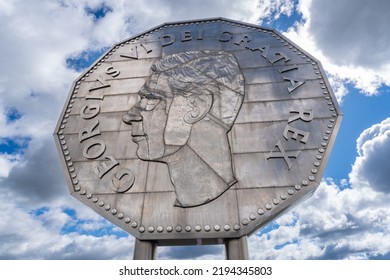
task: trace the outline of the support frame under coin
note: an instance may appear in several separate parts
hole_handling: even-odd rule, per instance
[[[320,183],[341,122],[342,113],[320,62],[275,30],[223,18],[207,19],[163,24],[116,44],[80,75],[73,84],[55,130],[55,138],[71,194],[83,203],[142,242],[152,242],[156,245],[215,244],[244,239],[314,192]]]

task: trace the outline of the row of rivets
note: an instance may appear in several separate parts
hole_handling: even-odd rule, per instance
[[[149,226],[147,229],[148,233],[152,233],[156,231],[160,233],[164,232],[164,227],[162,225],[158,225],[156,229],[154,226]],[[222,228],[220,225],[216,225],[212,228],[209,224],[204,226],[204,231],[209,232],[213,229],[214,231],[218,232],[222,230]],[[179,225],[175,227],[175,231],[179,233],[183,231],[183,227],[181,226]],[[194,229],[196,232],[200,232],[203,228],[199,225],[195,225]],[[193,230],[191,226],[190,227],[189,225],[184,227],[185,232],[190,232]],[[224,231],[230,231],[231,228],[230,225],[224,225],[223,228]],[[173,227],[168,225],[165,229],[168,233],[173,231]],[[146,229],[144,226],[140,226],[142,227],[139,227],[139,232],[143,233]],[[232,228],[237,231],[240,230],[240,226],[236,224]],[[129,223],[130,221],[127,217],[124,222]],[[137,224],[134,226],[133,227],[137,227]]]

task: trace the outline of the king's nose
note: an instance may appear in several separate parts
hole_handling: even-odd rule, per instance
[[[133,108],[131,108],[129,112],[125,114],[122,118],[123,122],[125,122],[127,124],[131,124],[133,122],[138,122],[142,121],[142,117],[139,112],[138,107],[137,109],[135,105]]]

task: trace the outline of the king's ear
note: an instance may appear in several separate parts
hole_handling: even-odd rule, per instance
[[[193,124],[203,119],[210,110],[213,102],[211,94],[204,94],[188,98],[188,104],[189,110],[185,115],[183,120],[189,124]]]
[[[209,111],[211,107],[212,103],[212,95],[204,96],[186,97],[178,95],[173,100],[170,106],[168,115],[167,122],[164,133],[164,141],[166,145],[171,145],[182,146],[186,144],[190,136],[192,125],[198,121],[204,118]]]

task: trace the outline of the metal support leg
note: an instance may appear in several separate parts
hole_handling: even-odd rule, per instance
[[[229,260],[245,260],[249,259],[248,248],[247,241],[247,237],[245,236],[240,238],[234,239],[226,239],[225,241],[226,255],[226,259]]]
[[[135,239],[135,244],[133,258],[135,260],[151,260],[155,259],[155,255],[157,246],[155,242],[151,241],[142,241],[138,239]]]

